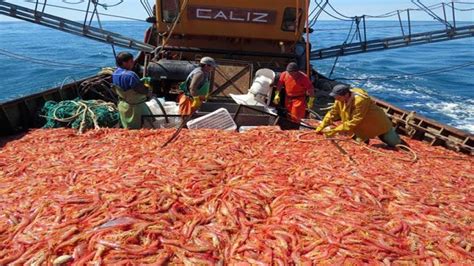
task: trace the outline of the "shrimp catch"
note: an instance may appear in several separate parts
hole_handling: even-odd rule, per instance
[[[350,141],[337,141],[344,154],[322,136],[311,136],[311,141],[300,141],[301,131],[283,131],[270,127],[261,127],[241,133],[212,130],[184,130],[175,142],[161,149],[162,144],[173,134],[173,130],[141,130],[101,129],[77,135],[70,129],[42,129],[34,130],[0,147],[0,265],[32,264],[37,265],[161,265],[165,264],[210,265],[357,265],[361,264],[384,265],[424,264],[429,265],[457,263],[474,265],[474,160],[472,156],[459,154],[410,139],[405,140],[418,155],[417,161],[395,159],[406,154],[396,150],[384,150],[385,156],[380,156]],[[382,149],[376,145],[370,149]]]

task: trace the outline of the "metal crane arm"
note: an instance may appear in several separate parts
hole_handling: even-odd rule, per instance
[[[0,0],[0,14],[30,22],[58,30],[101,42],[135,50],[147,52],[152,52],[156,47],[134,39],[109,31],[104,30],[84,24],[66,19],[46,13],[40,12],[21,6],[5,2],[4,0]]]
[[[432,31],[382,39],[378,39],[369,41],[364,41],[356,43],[344,44],[311,51],[310,56],[311,60],[320,60],[329,58],[345,56],[357,54],[377,51],[391,49],[401,48],[414,45],[418,45],[452,40],[470,37],[474,37],[474,25],[472,25],[454,28],[449,28],[444,30]]]

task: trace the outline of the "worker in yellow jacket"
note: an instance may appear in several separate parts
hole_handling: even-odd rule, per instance
[[[358,88],[353,88],[344,84],[339,84],[334,87],[330,95],[336,99],[333,107],[326,115],[321,123],[316,130],[316,132],[322,132],[329,137],[339,133],[354,135],[357,140],[367,142],[370,138],[379,137],[383,142],[392,147],[401,143],[401,139],[395,131],[390,120],[385,113],[370,97],[365,90]],[[341,124],[332,129],[325,131],[325,128],[336,120],[341,120]]]

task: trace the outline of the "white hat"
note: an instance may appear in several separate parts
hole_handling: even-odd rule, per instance
[[[213,58],[209,57],[203,57],[202,59],[201,57],[200,64],[202,64],[209,65],[213,67],[217,67],[217,64]]]

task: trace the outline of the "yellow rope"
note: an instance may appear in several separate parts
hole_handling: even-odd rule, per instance
[[[56,112],[63,106],[59,106],[54,109],[52,119],[61,122],[68,123],[74,121],[78,116],[82,116],[82,118],[78,132],[81,134],[84,132],[86,125],[86,117],[87,113],[89,113],[94,125],[95,130],[100,128],[99,124],[97,120],[97,116],[91,108],[93,106],[89,106],[82,101],[74,101],[72,100],[67,102],[69,102],[78,106],[79,106],[76,111],[74,115],[65,118],[61,118],[57,117]],[[113,111],[117,109],[114,103],[111,103],[100,100],[92,100],[88,102],[93,102],[95,107],[99,106],[103,106],[107,107],[109,111]],[[51,118],[46,116],[42,116],[46,118]]]
[[[296,137],[299,142],[308,143],[318,142],[323,141],[349,141],[352,139],[338,138],[333,138],[315,139],[301,139],[302,136],[310,135],[312,134],[316,134],[316,136],[320,136],[318,134],[312,131],[307,131],[309,132],[302,133],[297,135]]]
[[[57,121],[67,123],[71,122],[77,117],[81,114],[81,108],[78,108],[73,116],[65,118],[58,118],[56,114],[56,113],[59,108],[57,107],[56,107],[53,112],[53,119]],[[76,105],[79,105],[78,102],[74,101],[72,101],[70,102]],[[47,118],[49,117],[44,116]]]
[[[161,47],[157,54],[161,53],[164,48],[172,35],[174,31],[174,30],[178,23],[188,3],[188,0],[184,0],[184,1],[180,9],[179,13],[174,22],[170,30],[168,35],[163,42]]]
[[[395,157],[394,159],[404,161],[411,162],[415,163],[418,159],[416,152],[407,146],[405,145],[399,144],[395,146],[397,147],[396,148],[405,152],[411,153],[414,156],[410,159],[402,158]],[[367,145],[362,145],[362,144],[355,141],[353,142],[355,143],[366,149],[370,151],[381,155],[385,157],[393,157],[391,154],[385,153],[371,148]]]

